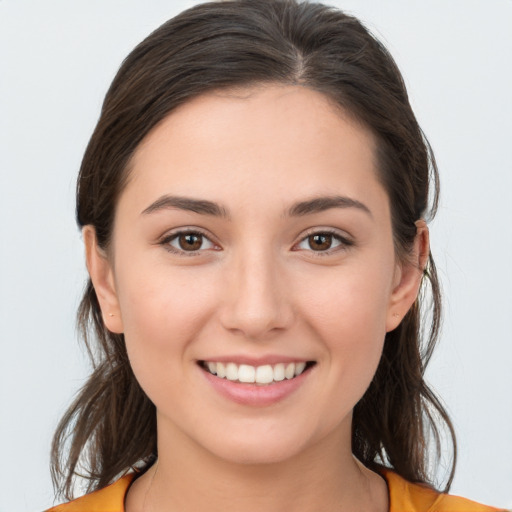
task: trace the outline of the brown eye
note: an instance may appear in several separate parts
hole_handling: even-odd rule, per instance
[[[319,234],[315,234],[308,236],[309,245],[313,250],[317,250],[322,251],[327,250],[331,248],[333,236],[327,233],[321,233]]]
[[[215,244],[209,240],[206,236],[199,232],[189,231],[181,231],[167,237],[160,242],[169,251],[176,254],[185,254],[192,256],[196,254],[200,254],[203,250],[213,249],[215,248]]]
[[[302,250],[308,251],[316,255],[328,255],[348,248],[355,244],[349,239],[344,237],[336,232],[324,231],[318,231],[308,235],[301,240],[297,247]]]
[[[177,238],[179,245],[180,249],[187,251],[191,251],[200,250],[202,243],[202,235],[194,233],[186,233],[178,236]]]

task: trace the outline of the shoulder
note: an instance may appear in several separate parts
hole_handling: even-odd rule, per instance
[[[386,480],[388,486],[390,502],[389,512],[497,512],[499,509],[483,505],[467,499],[437,492],[424,485],[410,483],[391,470],[382,470],[382,474]],[[47,510],[46,512],[124,512],[124,502],[127,490],[136,476],[133,472],[122,477],[112,484],[102,489],[86,495],[64,504],[59,505]]]
[[[135,473],[129,473],[108,486],[64,504],[58,505],[47,510],[46,512],[124,512],[124,502],[127,490],[135,477]]]
[[[383,470],[382,473],[388,484],[390,504],[390,512],[494,512],[501,510],[488,506],[463,498],[438,492],[422,484],[414,484],[405,480],[395,472],[388,470]]]

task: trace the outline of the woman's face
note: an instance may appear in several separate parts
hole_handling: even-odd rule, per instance
[[[195,98],[171,114],[150,133],[134,154],[129,182],[121,195],[116,212],[112,246],[107,260],[95,249],[92,233],[85,231],[89,266],[107,325],[113,331],[124,333],[132,368],[140,384],[157,408],[159,441],[201,449],[227,460],[249,463],[283,460],[325,442],[350,443],[351,411],[369,385],[379,361],[386,331],[395,328],[414,299],[417,290],[408,288],[410,276],[395,260],[388,196],[377,178],[372,134],[334,108],[323,95],[303,87],[270,86],[230,92],[220,91]]]

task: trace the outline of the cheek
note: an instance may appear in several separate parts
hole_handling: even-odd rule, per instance
[[[301,290],[297,290],[297,297],[303,297],[302,309],[306,314],[310,321],[323,330],[330,334],[328,338],[338,338],[340,344],[358,344],[361,340],[385,334],[387,312],[391,291],[391,280],[389,272],[369,271],[367,267],[360,270],[356,269],[348,271],[342,269],[321,275],[314,276],[310,279],[302,280]],[[350,331],[352,336],[343,339],[335,334]]]
[[[354,406],[370,383],[377,368],[382,352],[386,331],[387,310],[391,287],[390,273],[368,272],[367,266],[363,272],[340,273],[324,280],[316,280],[315,293],[306,294],[305,288],[298,296],[306,297],[301,308],[309,328],[325,346],[327,361],[331,368],[330,383],[340,394],[340,398],[349,396]]]
[[[190,279],[190,272],[170,272],[168,268],[152,267],[143,272],[137,266],[127,267],[118,281],[123,284],[118,288],[118,293],[123,319],[125,341],[132,366],[136,374],[150,374],[158,367],[170,369],[177,366],[187,358],[189,346],[197,336],[214,309],[211,287],[204,279],[194,281]]]

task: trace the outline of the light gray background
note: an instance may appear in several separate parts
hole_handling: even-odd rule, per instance
[[[1,343],[0,380],[0,512],[38,511],[53,504],[48,467],[50,439],[59,417],[88,372],[87,364],[78,347],[74,327],[74,314],[85,277],[81,240],[74,223],[74,181],[84,149],[96,121],[104,93],[120,63],[134,45],[165,20],[197,2],[152,0],[0,0],[0,337]],[[495,505],[512,507],[512,70],[512,0],[340,0],[332,3],[361,17],[391,50],[404,74],[418,119],[436,151],[442,179],[442,202],[437,220],[431,225],[433,246],[446,295],[445,319],[442,340],[428,374],[452,416],[458,434],[460,457],[452,492]]]

